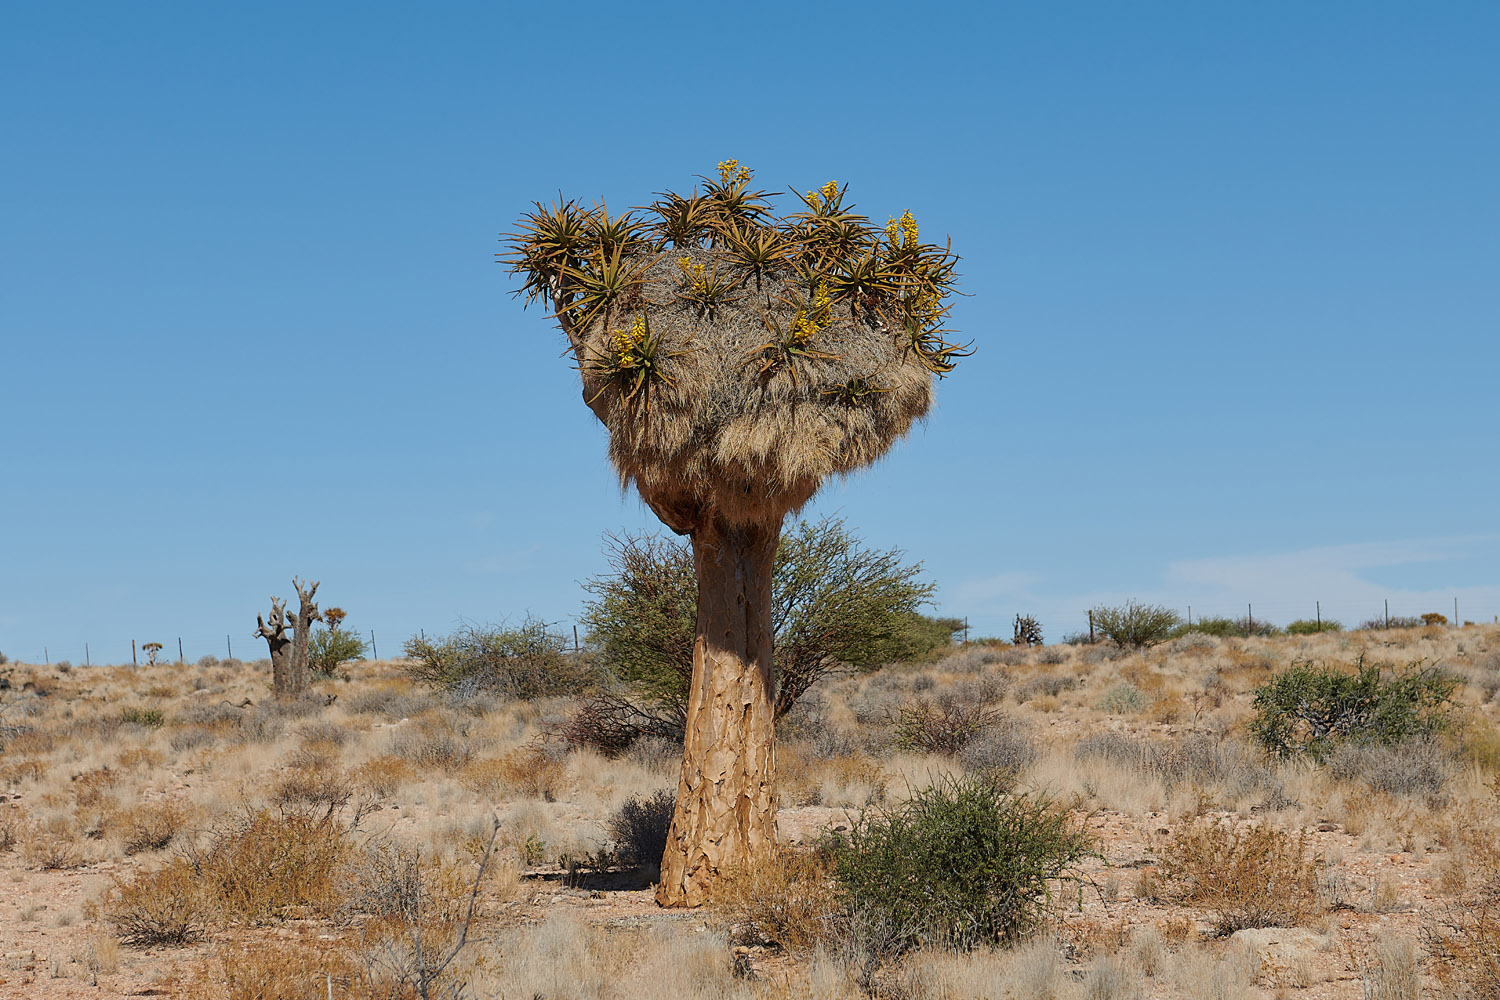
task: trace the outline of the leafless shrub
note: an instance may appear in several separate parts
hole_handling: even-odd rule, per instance
[[[1064,649],[1057,646],[1047,646],[1037,651],[1035,655],[1036,662],[1048,665],[1059,665],[1069,660],[1069,653]]]
[[[188,812],[178,803],[167,801],[135,807],[112,818],[112,825],[117,831],[126,855],[160,850],[169,845],[186,823]]]
[[[305,807],[321,810],[337,809],[347,804],[352,795],[350,777],[341,769],[324,763],[310,767],[292,766],[276,780],[271,793],[271,801],[284,808]]]
[[[354,693],[341,703],[348,711],[355,714],[380,715],[394,721],[418,716],[435,705],[437,700],[427,692],[405,692],[389,687],[379,687]]]
[[[980,705],[947,698],[936,702],[921,700],[905,705],[899,710],[894,723],[894,744],[902,750],[955,755],[978,737],[981,732],[999,720],[999,713]]]
[[[1010,679],[1007,675],[998,673],[986,673],[959,681],[952,688],[951,697],[957,700],[986,705],[994,704],[1003,700],[1010,688]]]
[[[858,747],[855,737],[832,722],[826,700],[816,691],[804,695],[776,722],[778,737],[783,741],[804,743],[814,756],[823,757],[847,756],[857,751]]]
[[[684,741],[685,721],[675,704],[659,704],[643,705],[618,695],[602,694],[585,699],[571,718],[555,729],[550,735],[571,749],[590,748],[612,759],[623,755],[638,739],[652,737],[681,745]]]
[[[191,705],[178,713],[174,721],[177,725],[195,725],[212,728],[237,729],[244,723],[246,711],[242,708],[224,701],[211,704],[199,704]]]
[[[1106,732],[1089,734],[1076,743],[1074,753],[1080,760],[1097,759],[1159,779],[1170,788],[1183,783],[1221,783],[1232,794],[1264,793],[1268,802],[1284,804],[1283,782],[1261,757],[1237,740],[1220,740],[1200,735],[1173,742],[1156,742],[1147,739]]]
[[[173,751],[181,752],[214,745],[219,740],[213,731],[202,726],[191,726],[174,732],[169,739],[169,745]]]
[[[609,822],[609,831],[613,840],[616,857],[620,863],[637,868],[645,868],[659,864],[664,854],[676,799],[675,791],[661,788],[648,798],[631,797],[625,801]]]
[[[343,747],[348,743],[351,734],[346,727],[328,720],[321,720],[298,726],[298,736],[307,743],[322,743],[337,747]]]
[[[426,720],[415,726],[403,729],[392,737],[389,745],[390,753],[408,761],[418,768],[439,769],[449,773],[457,772],[470,762],[487,741],[472,733],[472,719],[452,716],[435,720]]]
[[[1439,796],[1454,773],[1454,764],[1448,753],[1432,740],[1410,740],[1393,746],[1357,743],[1344,743],[1335,748],[1328,761],[1329,774],[1338,780],[1363,780],[1372,790],[1393,794]]]
[[[1017,702],[1023,704],[1041,696],[1058,697],[1065,691],[1073,690],[1081,685],[1077,677],[1052,673],[1036,677],[1017,687],[1015,694]]]
[[[647,770],[658,771],[675,772],[681,763],[684,749],[681,744],[658,737],[647,736],[634,742],[625,755],[625,759]]]
[[[996,717],[957,753],[958,759],[969,770],[988,774],[1014,776],[1033,764],[1038,756],[1038,750],[1034,739],[1022,724],[1008,717]]]

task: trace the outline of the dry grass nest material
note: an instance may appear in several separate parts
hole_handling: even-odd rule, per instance
[[[713,319],[700,318],[695,307],[677,296],[682,282],[678,257],[715,268],[716,251],[687,247],[640,259],[641,283],[619,308],[591,323],[581,336],[591,356],[607,357],[614,334],[644,312],[650,319],[652,336],[660,337],[660,378],[652,388],[649,405],[640,405],[584,366],[584,389],[611,433],[610,453],[624,483],[635,482],[644,495],[678,494],[687,483],[696,497],[709,498],[730,521],[752,521],[765,505],[794,509],[810,498],[827,475],[853,471],[877,460],[931,407],[933,375],[877,316],[851,317],[848,307],[834,303],[827,324],[808,343],[821,356],[799,356],[761,372],[767,352],[758,349],[793,324],[811,297],[796,277],[776,277],[740,288],[737,299],[718,308]],[[850,389],[870,388],[851,401]]]

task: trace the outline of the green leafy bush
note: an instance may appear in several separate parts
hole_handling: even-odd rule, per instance
[[[884,947],[900,952],[925,944],[970,948],[985,943],[1013,943],[1046,919],[1059,883],[1081,884],[1080,862],[1094,855],[1094,842],[1082,824],[1041,794],[1011,795],[981,777],[946,778],[890,810],[860,817],[849,833],[826,842],[835,882],[849,911],[889,930]]]
[[[586,662],[565,653],[567,641],[542,621],[529,616],[517,627],[465,625],[447,638],[414,637],[405,643],[404,653],[412,662],[407,668],[408,674],[418,681],[465,696],[486,693],[514,699],[529,699],[566,694],[577,694],[591,686],[595,679]]]
[[[1287,634],[1298,635],[1317,634],[1323,632],[1340,632],[1345,627],[1338,620],[1332,619],[1318,620],[1298,619],[1288,624],[1285,630]]]
[[[777,684],[775,713],[782,716],[819,677],[842,666],[862,667],[923,657],[948,646],[960,621],[928,618],[917,610],[928,602],[936,587],[920,580],[921,564],[905,564],[900,550],[867,550],[840,518],[798,522],[783,533],[774,566],[772,613]],[[623,679],[640,684],[651,698],[684,705],[690,681],[697,612],[697,583],[689,544],[674,538],[627,535],[609,538],[611,573],[588,581],[584,589],[592,595],[580,618],[610,669]]]
[[[1217,616],[1206,616],[1192,622],[1179,625],[1172,631],[1172,637],[1193,633],[1200,633],[1220,638],[1239,637],[1268,637],[1282,634],[1282,630],[1270,623],[1247,615],[1236,618]]]
[[[1122,607],[1095,607],[1091,612],[1095,629],[1102,635],[1123,648],[1147,648],[1168,639],[1181,620],[1175,611],[1156,605],[1141,604],[1131,601]]]
[[[121,722],[128,724],[132,724],[154,729],[161,728],[165,723],[164,713],[159,708],[139,708],[133,707],[124,709],[121,714]]]
[[[1133,684],[1126,682],[1111,687],[1098,704],[1099,710],[1115,714],[1135,714],[1145,710],[1147,703],[1145,694]]]
[[[1391,745],[1410,739],[1430,739],[1448,725],[1457,679],[1436,667],[1422,667],[1419,660],[1400,672],[1384,674],[1378,666],[1366,665],[1362,656],[1352,671],[1339,666],[1321,666],[1308,662],[1297,662],[1257,689],[1254,698],[1255,716],[1250,725],[1251,733],[1267,751],[1283,756],[1306,754],[1321,762],[1343,741]]]
[[[346,662],[363,659],[366,649],[366,642],[355,632],[341,628],[326,628],[314,631],[309,640],[309,666],[314,673],[326,677],[332,676],[339,665]]]

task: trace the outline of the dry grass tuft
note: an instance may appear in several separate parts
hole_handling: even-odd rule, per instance
[[[294,909],[326,914],[336,909],[343,890],[341,872],[350,849],[348,836],[331,811],[318,818],[296,813],[278,813],[262,810],[216,832],[207,848],[192,859],[206,890],[228,916],[249,923],[262,923],[290,915]]]
[[[463,786],[490,801],[515,796],[555,801],[566,788],[566,766],[534,747],[524,747],[499,758],[474,759],[459,773],[457,778]]]
[[[844,916],[843,908],[835,901],[826,860],[814,853],[782,848],[772,861],[732,874],[710,905],[714,921],[735,939],[776,944],[793,953],[806,954],[830,940]]]
[[[213,916],[213,908],[198,874],[184,859],[176,859],[165,867],[141,873],[127,881],[118,880],[103,902],[106,919],[125,943],[143,947],[188,943],[201,935]]]
[[[417,770],[403,758],[390,755],[383,755],[371,759],[353,770],[350,776],[351,783],[356,787],[366,789],[381,797],[392,797],[405,785],[416,779]]]
[[[189,819],[189,811],[179,803],[168,801],[134,807],[114,814],[109,822],[127,855],[164,849],[173,840]]]
[[[1198,905],[1212,912],[1217,932],[1225,936],[1243,928],[1303,925],[1320,913],[1318,863],[1310,856],[1307,834],[1295,836],[1265,825],[1235,827],[1208,819],[1184,826],[1160,848],[1159,895]]]
[[[377,996],[361,991],[365,978],[363,971],[346,948],[337,945],[326,947],[312,941],[300,941],[294,944],[274,941],[259,941],[248,945],[221,947],[212,963],[203,969],[190,985],[187,996],[195,1000],[324,1000],[331,991],[334,996]]]

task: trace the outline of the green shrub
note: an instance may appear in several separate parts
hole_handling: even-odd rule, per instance
[[[1287,634],[1298,635],[1317,634],[1323,632],[1341,632],[1344,627],[1341,622],[1333,619],[1319,620],[1298,619],[1288,624],[1285,630]]]
[[[1079,863],[1095,854],[1093,840],[1081,823],[1040,794],[1010,795],[982,777],[946,778],[890,810],[860,817],[848,834],[827,842],[835,883],[850,912],[889,930],[884,947],[897,952],[928,944],[968,948],[985,943],[1014,943],[1047,918],[1058,883],[1082,884]]]
[[[407,640],[403,651],[412,662],[407,668],[408,674],[417,680],[468,697],[482,692],[515,699],[530,699],[566,694],[577,694],[594,680],[585,663],[565,653],[568,641],[542,621],[529,616],[517,627],[466,625],[446,638],[430,639],[424,636]]]
[[[1419,660],[1400,672],[1384,675],[1378,666],[1366,665],[1362,656],[1352,671],[1338,666],[1319,666],[1306,661],[1293,664],[1256,690],[1254,697],[1255,716],[1250,725],[1251,733],[1267,751],[1283,756],[1306,754],[1321,762],[1344,740],[1389,745],[1409,739],[1430,739],[1449,724],[1453,694],[1459,681],[1437,667],[1422,667]]]
[[[1172,631],[1181,621],[1176,612],[1161,606],[1141,604],[1131,601],[1121,607],[1099,607],[1092,610],[1092,618],[1096,631],[1123,648],[1145,648],[1158,644],[1171,636]]]
[[[1365,620],[1357,627],[1361,630],[1368,631],[1391,629],[1403,629],[1418,628],[1424,625],[1422,618],[1414,616],[1382,616]]]
[[[164,726],[165,720],[162,710],[155,708],[127,708],[121,712],[121,722],[128,724],[133,724],[154,729]]]
[[[878,666],[887,662],[929,658],[948,647],[961,620],[930,618],[917,610],[929,601],[936,587],[921,580],[921,564],[905,564],[900,550],[868,550],[840,518],[791,524],[782,536],[774,564],[772,605],[777,715],[783,715],[817,679],[842,666]],[[690,545],[672,537],[627,535],[608,538],[611,573],[586,582],[585,589],[591,596],[580,619],[611,670],[622,679],[640,684],[650,698],[686,707],[697,621],[697,585]]]
[[[1196,621],[1179,625],[1172,632],[1172,637],[1193,633],[1200,633],[1220,638],[1241,637],[1268,637],[1282,634],[1282,630],[1270,623],[1247,615],[1237,618],[1214,616],[1202,617]]]
[[[326,677],[332,676],[339,665],[346,662],[363,659],[366,649],[366,643],[356,632],[340,628],[326,628],[313,631],[309,641],[309,666],[314,673]]]
[[[1134,714],[1143,711],[1147,705],[1144,693],[1133,684],[1126,682],[1112,687],[1104,696],[1098,704],[1099,710],[1115,714]]]

